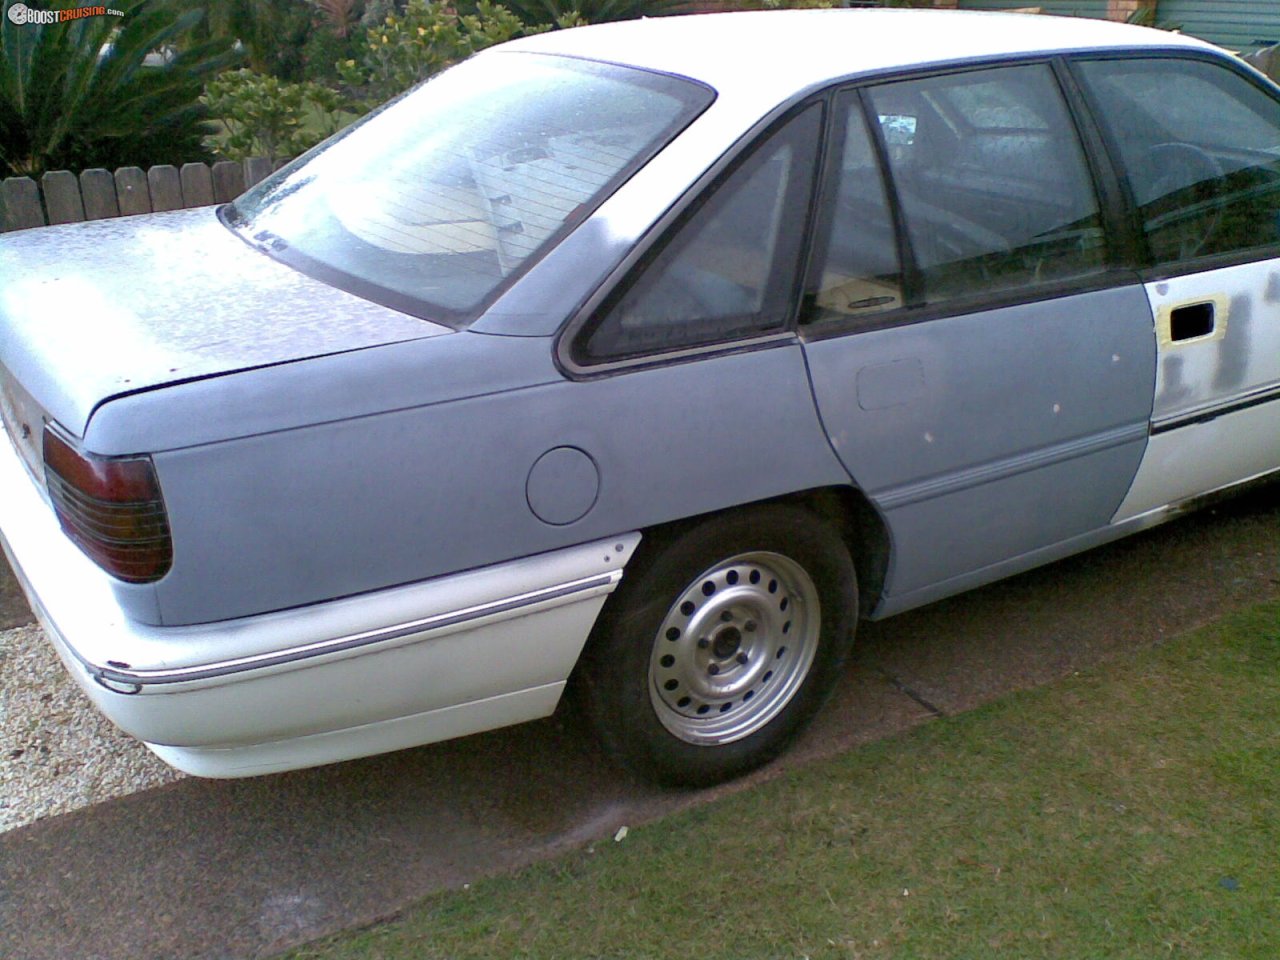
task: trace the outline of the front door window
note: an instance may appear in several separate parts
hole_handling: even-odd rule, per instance
[[[1080,62],[1079,69],[1118,152],[1154,263],[1161,264],[1217,255],[1239,254],[1280,244],[1280,103],[1254,84],[1226,67],[1200,60],[1130,59]]]

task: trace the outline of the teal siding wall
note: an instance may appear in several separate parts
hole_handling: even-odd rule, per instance
[[[1003,10],[1036,6],[1040,7],[1044,13],[1101,18],[1105,18],[1107,7],[1107,0],[960,0],[959,6],[966,9]]]
[[[1158,24],[1180,25],[1183,32],[1234,50],[1245,51],[1280,42],[1280,0],[1158,0],[1156,14]],[[1108,0],[959,0],[959,7],[966,9],[1001,10],[1038,5],[1045,13],[1102,18],[1106,17]]]
[[[1180,24],[1184,32],[1232,49],[1247,50],[1270,44],[1280,43],[1280,3],[1275,0],[1159,0],[1157,8],[1157,22]]]

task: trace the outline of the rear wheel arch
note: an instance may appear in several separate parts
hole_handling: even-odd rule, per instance
[[[707,785],[742,773],[772,758],[805,724],[831,688],[848,653],[856,621],[875,604],[887,559],[887,535],[872,507],[855,492],[823,488],[648,528],[621,584],[600,615],[573,677],[573,693],[610,754],[649,778],[673,784]],[[814,612],[812,635],[805,639],[805,617],[786,614],[769,627],[769,605],[786,593]],[[870,603],[861,601],[864,568],[871,593]],[[720,674],[709,658],[722,657],[725,674]],[[786,666],[797,653],[804,662],[797,669]]]
[[[859,594],[859,615],[867,618],[879,603],[887,574],[891,552],[891,539],[887,523],[862,490],[852,486],[814,488],[781,498],[779,502],[793,502],[803,505],[834,525],[844,540],[857,573]]]
[[[642,558],[650,549],[677,538],[697,524],[714,517],[769,504],[794,504],[809,510],[833,526],[844,542],[857,572],[860,617],[870,616],[881,598],[891,556],[892,542],[887,523],[863,491],[854,485],[813,488],[750,504],[737,505],[722,510],[666,522],[641,530],[643,538],[637,553]]]

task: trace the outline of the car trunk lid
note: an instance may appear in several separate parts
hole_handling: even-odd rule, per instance
[[[0,240],[0,382],[5,418],[16,431],[14,441],[23,448],[22,424],[38,435],[40,418],[49,417],[80,437],[94,409],[111,397],[220,374],[447,333],[450,329],[353,296],[295,271],[254,250],[220,223],[213,207],[17,232]],[[23,454],[31,465],[31,449]]]

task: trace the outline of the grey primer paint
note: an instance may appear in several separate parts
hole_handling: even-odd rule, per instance
[[[179,558],[170,574],[154,586],[154,607],[142,594],[119,593],[136,617],[156,609],[163,624],[197,623],[295,606],[491,564],[801,489],[849,483],[818,422],[799,343],[650,368],[590,381],[572,382],[553,372],[550,341],[459,334],[400,346],[414,352],[435,349],[444,363],[450,342],[468,345],[471,383],[456,382],[456,397],[418,404],[394,402],[395,382],[382,381],[387,412],[170,450],[155,456]],[[540,499],[543,475],[532,468],[549,451],[568,447],[580,452],[598,471],[598,490],[592,502],[584,468],[572,503],[550,503],[547,523],[530,507],[529,486]],[[539,344],[546,381],[526,371],[527,383],[474,395],[484,370],[511,370],[503,351],[529,352]],[[281,396],[256,395],[288,416],[289,390]],[[406,399],[421,395],[426,387],[401,384]],[[386,372],[385,347],[375,368]],[[431,380],[431,367],[423,367],[418,379]],[[563,522],[585,506],[585,516]]]
[[[250,248],[219,222],[211,207],[148,216],[80,223],[7,234],[0,248],[0,313],[6,320],[4,359],[10,370],[64,428],[79,437],[96,406],[107,398],[176,382],[388,343],[444,335],[448,328],[400,314],[304,276]]]
[[[971,582],[975,572],[1106,527],[1129,487],[1146,445],[1155,371],[1155,341],[1152,317],[1141,285],[1115,289],[814,341],[806,345],[816,399],[836,452],[852,476],[886,518],[895,548],[885,587],[887,603],[901,610],[915,593],[937,596],[937,586],[951,580]]]

